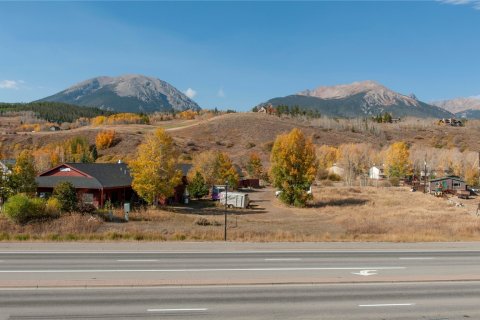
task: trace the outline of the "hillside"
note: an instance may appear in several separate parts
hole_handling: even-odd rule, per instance
[[[350,84],[327,87],[321,87],[311,90],[306,90],[289,96],[273,98],[259,105],[271,105],[275,106],[284,105],[291,107],[296,106],[306,109],[319,111],[323,115],[331,117],[343,117],[352,118],[369,116],[373,116],[387,112],[391,113],[395,117],[443,118],[448,117],[453,117],[453,114],[439,107],[417,100],[415,96],[406,96],[393,91],[373,81],[364,81]]]
[[[387,146],[393,142],[402,140],[410,144],[429,147],[448,148],[456,147],[475,151],[480,149],[480,122],[470,120],[465,127],[436,126],[435,121],[414,119],[406,120],[396,124],[377,124],[369,121],[367,128],[361,120],[351,120],[315,119],[310,121],[272,116],[258,113],[233,113],[223,115],[207,120],[192,120],[186,121],[176,120],[159,124],[173,136],[182,153],[181,160],[188,161],[194,154],[207,150],[219,150],[227,152],[239,165],[251,151],[257,151],[265,162],[269,160],[270,150],[277,135],[287,132],[296,127],[301,129],[309,136],[313,137],[315,144],[320,145],[324,144],[337,146],[346,143],[369,143],[380,148]],[[96,135],[100,130],[111,129],[116,130],[119,142],[111,148],[100,151],[100,161],[109,162],[121,159],[127,161],[135,156],[136,148],[148,133],[159,126],[135,124],[136,125],[117,125],[89,126],[67,131],[53,132],[26,133],[14,135],[0,135],[0,141],[4,154],[8,157],[25,148],[37,148],[53,142],[60,142],[73,137],[80,136],[87,138],[90,143],[94,144]]]
[[[34,102],[25,104],[19,103],[0,103],[0,116],[13,112],[30,111],[36,114],[40,118],[52,122],[60,123],[65,122],[72,122],[80,118],[90,118],[102,115],[107,115],[112,114],[112,112],[90,107],[81,107],[69,104],[56,102]]]
[[[140,112],[149,113],[157,111],[182,111],[188,109],[198,110],[201,108],[197,104],[183,93],[168,83],[159,79],[138,75],[125,75],[117,77],[98,77],[81,82],[70,87],[56,94],[39,100],[40,101],[49,101],[60,102],[84,106],[94,107],[121,112]]]

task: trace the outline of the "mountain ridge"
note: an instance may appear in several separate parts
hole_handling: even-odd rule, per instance
[[[432,104],[443,108],[453,113],[458,117],[476,119],[480,119],[480,96],[471,96],[473,97],[457,98],[446,100],[440,100],[431,102]]]
[[[425,118],[430,117],[441,118],[454,116],[453,114],[439,107],[428,104],[419,100],[412,94],[408,96],[396,92],[374,81],[369,80],[333,86],[321,86],[314,89],[301,91],[295,94],[282,97],[273,98],[259,105],[260,106],[270,104],[274,106],[283,105],[293,106],[297,105],[306,109],[312,109],[318,111],[324,115],[338,117],[353,117],[374,116],[386,112],[392,113],[396,117],[412,116]]]
[[[82,81],[67,88],[53,95],[44,98],[36,101],[46,101],[67,103],[81,106],[96,107],[102,109],[121,112],[142,112],[149,113],[157,111],[182,111],[188,109],[200,110],[198,104],[189,98],[182,92],[165,81],[156,78],[135,74],[126,74],[117,77],[101,76]]]

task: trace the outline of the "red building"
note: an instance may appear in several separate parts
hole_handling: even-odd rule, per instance
[[[97,207],[103,207],[107,199],[113,204],[122,204],[131,200],[133,194],[132,187],[132,178],[126,164],[122,163],[109,164],[105,163],[66,163],[57,166],[42,173],[36,179],[38,186],[37,190],[39,194],[47,196],[53,192],[53,189],[58,183],[66,181],[71,183],[76,187],[78,199],[84,203],[90,203]]]
[[[36,179],[38,185],[37,191],[40,196],[48,196],[52,193],[55,186],[64,181],[70,182],[76,188],[79,201],[86,203],[92,204],[98,208],[103,207],[108,199],[113,205],[123,205],[124,202],[130,202],[135,195],[132,189],[132,178],[128,166],[123,163],[65,163],[48,170],[40,174]],[[160,202],[164,204],[171,203],[178,203],[182,202],[187,183],[186,176],[191,165],[187,164],[180,164],[179,167],[183,174],[182,183],[175,187],[175,192],[174,196],[168,199],[164,199]]]

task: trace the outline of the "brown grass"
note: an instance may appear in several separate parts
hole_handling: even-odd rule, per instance
[[[257,200],[255,209],[230,211],[228,218],[228,239],[232,241],[255,241],[259,242],[282,241],[380,241],[403,242],[430,241],[469,241],[480,240],[480,219],[471,214],[467,209],[448,206],[447,201],[417,192],[412,193],[405,188],[385,188],[365,187],[361,188],[339,187],[322,187],[315,191],[315,200],[309,208],[297,209],[288,207],[280,203],[273,195],[273,189],[266,189],[251,193],[251,197]],[[62,216],[59,220],[33,223],[23,226],[16,225],[0,217],[0,240],[8,241],[35,240],[68,241],[82,240],[171,241],[218,241],[223,240],[224,219],[223,208],[207,206],[185,207],[180,206],[171,211],[148,209],[132,212],[128,223],[122,222],[122,215],[120,211],[115,212],[115,222],[105,222],[100,218],[75,214]],[[475,203],[479,200],[462,200]]]

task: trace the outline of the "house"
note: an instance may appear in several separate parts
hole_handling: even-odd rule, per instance
[[[369,178],[375,180],[381,180],[386,178],[386,176],[384,172],[384,168],[379,166],[375,166],[374,164],[369,170]]]
[[[276,109],[270,104],[266,105],[265,105],[258,108],[257,111],[259,113],[271,114],[275,114],[276,113]]]
[[[129,201],[133,197],[132,184],[132,178],[129,170],[126,164],[122,163],[64,163],[46,171],[38,175],[36,181],[38,185],[37,191],[40,196],[47,197],[53,192],[53,188],[61,182],[67,181],[73,184],[77,192],[78,199],[84,203],[92,204],[97,207],[103,207],[107,200],[114,204],[122,204]]]
[[[51,131],[59,131],[62,129],[58,126],[57,126],[53,125],[55,126],[50,126],[49,129]]]
[[[267,113],[267,109],[266,106],[260,106],[262,107],[258,108],[257,112],[260,113]]]
[[[335,162],[332,166],[327,169],[329,175],[333,174],[337,175],[341,177],[343,177],[345,173],[345,170],[341,167],[339,167]]]
[[[463,181],[460,177],[456,176],[445,176],[445,177],[429,180],[429,193],[439,193],[437,192],[446,193],[457,193],[457,191],[463,191],[467,190],[465,181]]]
[[[78,199],[84,203],[92,204],[97,207],[103,207],[107,200],[114,204],[121,204],[131,201],[137,197],[132,189],[132,179],[128,166],[124,163],[66,163],[59,165],[40,174],[36,179],[38,185],[37,191],[40,196],[47,197],[52,194],[54,188],[59,182],[67,181],[73,184],[77,191]],[[182,183],[175,187],[174,195],[168,199],[161,199],[160,202],[164,204],[175,202],[180,203],[183,199],[187,183],[187,174],[191,167],[191,164],[180,164],[179,168],[182,172]]]
[[[11,169],[15,166],[16,160],[12,159],[2,159],[4,160],[0,160],[0,168],[2,173],[6,174],[10,174],[12,173]]]
[[[463,126],[463,122],[454,118],[444,118],[440,120],[439,121],[438,123],[442,125],[446,125],[450,126],[459,127]]]

